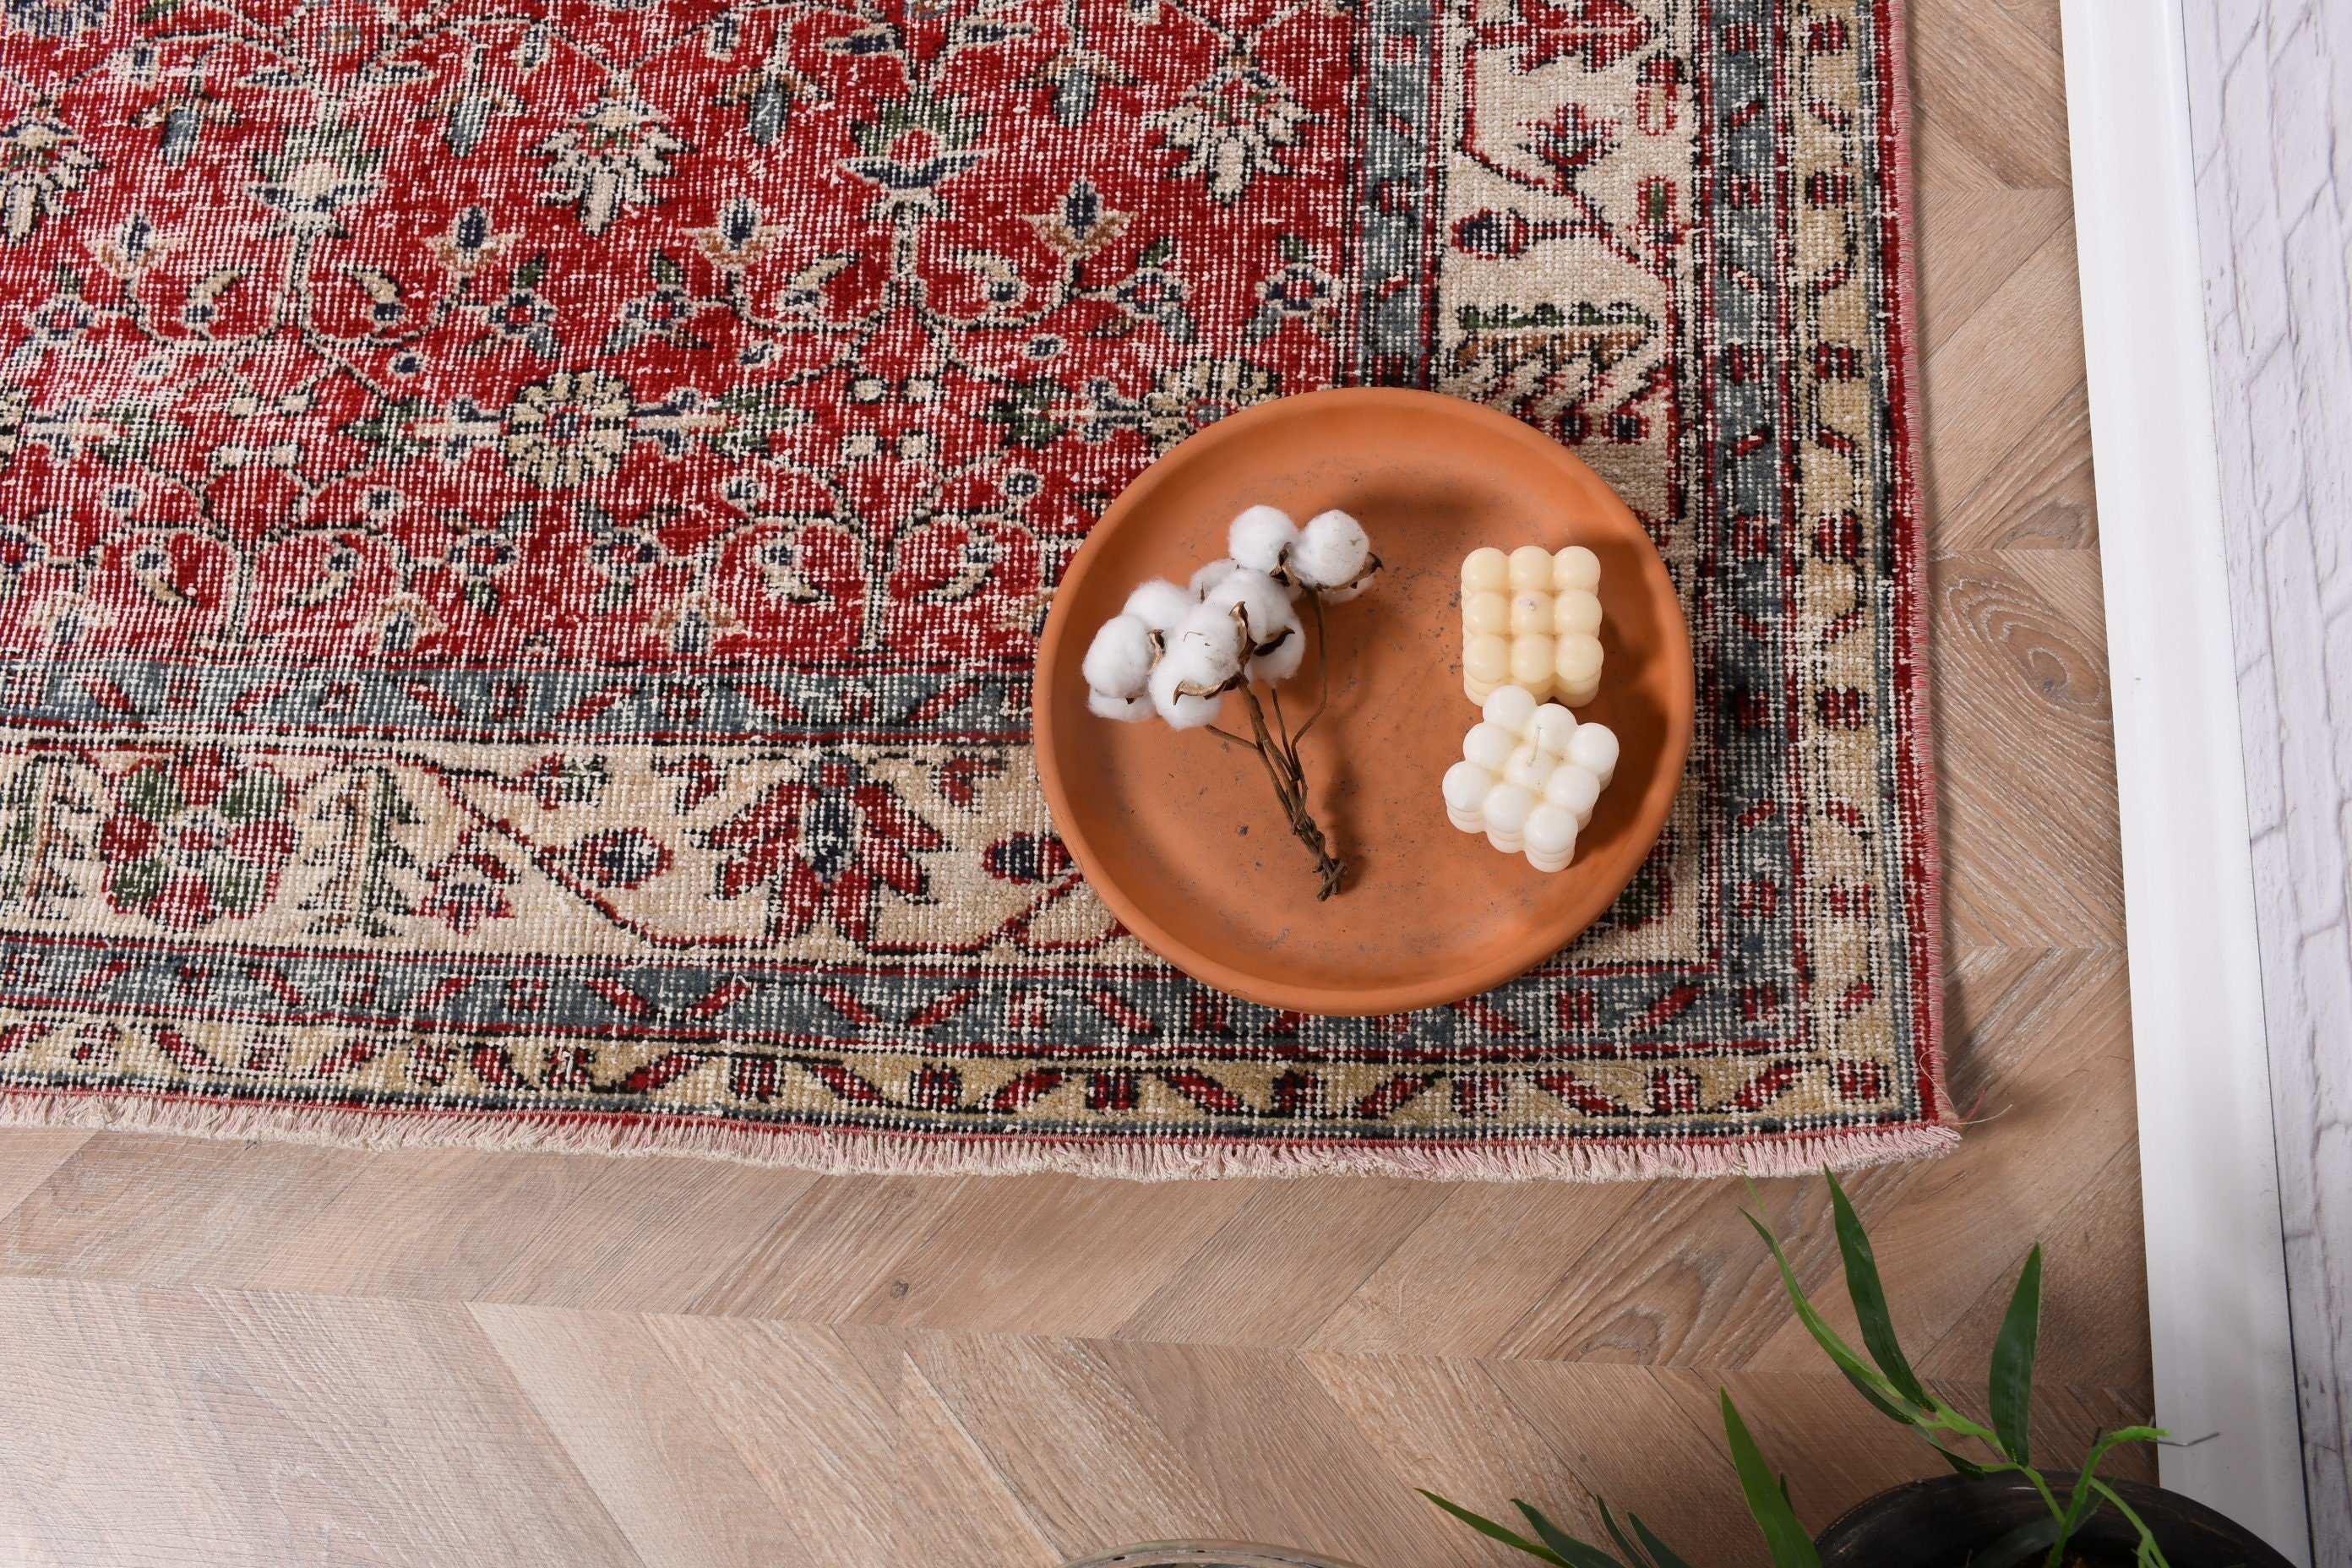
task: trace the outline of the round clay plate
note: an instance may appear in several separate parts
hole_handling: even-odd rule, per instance
[[[1631,879],[1664,827],[1691,739],[1694,684],[1688,632],[1666,568],[1637,520],[1590,468],[1562,447],[1501,414],[1452,398],[1403,389],[1343,389],[1280,399],[1225,417],[1184,442],[1139,477],[1108,510],[1069,565],[1048,616],[1036,663],[1036,756],[1058,830],[1097,894],[1139,940],[1196,979],[1262,1005],[1312,1013],[1372,1015],[1444,1004],[1490,989],[1553,955],[1603,912]],[[1341,893],[1318,902],[1311,856],[1289,833],[1258,757],[1204,731],[1108,721],[1090,714],[1080,664],[1093,635],[1139,583],[1159,576],[1181,582],[1224,552],[1230,519],[1262,501],[1303,519],[1335,506],[1360,519],[1385,566],[1369,594],[1327,612],[1330,707],[1301,747],[1315,813],[1349,871]],[[1578,717],[1608,724],[1621,738],[1622,760],[1565,871],[1547,875],[1449,825],[1439,785],[1480,713],[1462,688],[1459,571],[1472,549],[1587,545],[1601,559],[1605,661],[1601,696]],[[1282,690],[1294,722],[1312,707],[1321,649],[1311,646],[1306,666]],[[1226,727],[1247,732],[1246,714],[1229,698]]]

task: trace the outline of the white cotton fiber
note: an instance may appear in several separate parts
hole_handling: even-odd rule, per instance
[[[1320,513],[1307,522],[1290,553],[1291,570],[1305,586],[1333,597],[1358,584],[1371,565],[1369,539],[1360,523],[1348,513],[1335,510]]]
[[[1089,689],[1088,710],[1097,716],[1125,722],[1140,722],[1155,716],[1155,707],[1148,696],[1121,697],[1111,695],[1097,689]]]
[[[1269,631],[1258,631],[1257,623],[1253,618],[1253,631],[1257,633],[1259,646],[1275,643],[1269,650],[1254,656],[1248,662],[1248,679],[1265,684],[1289,679],[1298,672],[1306,651],[1306,630],[1286,598],[1282,605],[1282,619]]]
[[[1261,643],[1270,640],[1282,627],[1295,619],[1287,589],[1270,575],[1252,569],[1241,567],[1219,579],[1203,595],[1203,605],[1228,611],[1236,605],[1244,607],[1252,641]]]
[[[1242,569],[1238,563],[1228,556],[1209,562],[1193,574],[1189,584],[1192,595],[1199,599],[1205,600],[1215,586],[1232,574]]]
[[[1229,548],[1233,559],[1246,567],[1270,574],[1279,573],[1300,534],[1297,523],[1280,509],[1265,505],[1251,506],[1234,520],[1229,531]]]
[[[1162,658],[1181,653],[1189,660],[1188,668],[1213,670],[1212,683],[1228,679],[1237,669],[1245,655],[1244,632],[1228,607],[1197,603],[1168,635],[1168,646]]]
[[[1197,599],[1184,588],[1165,580],[1155,580],[1140,584],[1131,593],[1125,604],[1123,613],[1141,620],[1149,629],[1165,632],[1174,627],[1197,605]]]
[[[1205,697],[1183,692],[1178,689],[1188,686],[1197,689],[1219,687],[1232,674],[1231,665],[1222,665],[1212,651],[1197,642],[1174,643],[1154,668],[1148,688],[1153,708],[1171,728],[1181,730],[1199,727],[1213,722],[1222,711],[1223,694]]]
[[[1097,632],[1082,663],[1082,672],[1091,690],[1117,699],[1132,699],[1144,691],[1156,654],[1150,627],[1138,616],[1124,614],[1107,622]]]

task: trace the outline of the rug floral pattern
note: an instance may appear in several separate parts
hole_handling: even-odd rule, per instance
[[[0,1083],[13,1113],[310,1135],[626,1143],[829,1163],[1160,1171],[1280,1166],[1607,1173],[1920,1152],[1948,1137],[1935,1071],[1932,832],[1917,665],[1918,555],[1902,331],[1899,69],[1886,0],[0,0]],[[1152,458],[1233,407],[1352,381],[1428,385],[1507,409],[1580,450],[1643,517],[1683,587],[1704,669],[1698,754],[1665,842],[1601,930],[1530,977],[1454,1009],[1372,1020],[1311,1019],[1235,1003],[1160,965],[1089,895],[1046,816],[1028,751],[1030,658],[1054,584],[1096,514]]]

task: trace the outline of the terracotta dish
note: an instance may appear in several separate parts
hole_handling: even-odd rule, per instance
[[[1186,441],[1141,475],[1110,507],[1070,563],[1048,616],[1036,663],[1036,757],[1056,826],[1099,897],[1140,941],[1194,978],[1252,1001],[1306,1013],[1373,1015],[1444,1004],[1487,990],[1550,957],[1599,917],[1629,882],[1660,834],[1679,785],[1692,731],[1694,680],[1688,630],[1666,568],[1639,521],[1589,467],[1565,448],[1504,415],[1453,398],[1402,389],[1343,389],[1280,399],[1223,418]],[[1110,721],[1089,714],[1080,663],[1093,634],[1139,582],[1160,575],[1180,581],[1223,552],[1228,521],[1256,501],[1279,505],[1299,518],[1336,506],[1361,520],[1385,568],[1370,594],[1328,611],[1331,707],[1302,747],[1316,814],[1350,869],[1342,893],[1318,903],[1310,855],[1288,832],[1258,758],[1204,731]],[[1462,559],[1478,545],[1587,545],[1601,558],[1605,662],[1602,693],[1578,716],[1609,724],[1622,741],[1622,761],[1566,870],[1547,875],[1449,826],[1438,785],[1479,712],[1463,692],[1458,584]],[[1321,648],[1282,692],[1294,720],[1312,705]]]

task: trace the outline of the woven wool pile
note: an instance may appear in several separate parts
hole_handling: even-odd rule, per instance
[[[649,1148],[862,1169],[1048,1167],[1129,1174],[1348,1169],[1487,1176],[1779,1170],[1929,1152],[1953,1137],[1937,1071],[1935,884],[1906,288],[1901,44],[1893,0],[774,0],[663,5],[633,0],[0,0],[0,1116],[319,1139]],[[1108,918],[1053,833],[1029,753],[1033,646],[1058,574],[1107,502],[1158,454],[1234,406],[1349,382],[1425,385],[1508,410],[1592,462],[1648,525],[1684,595],[1699,658],[1699,732],[1683,798],[1658,851],[1600,929],[1526,979],[1450,1010],[1373,1019],[1303,1018],[1230,1000],[1167,969]]]

